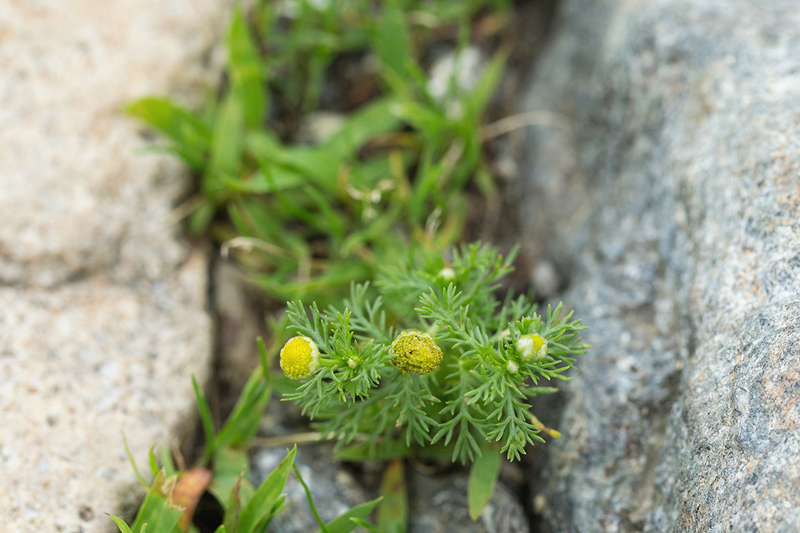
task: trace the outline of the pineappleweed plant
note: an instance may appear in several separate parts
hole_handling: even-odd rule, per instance
[[[490,246],[471,245],[453,253],[451,262],[433,254],[415,253],[404,265],[384,269],[377,280],[375,298],[367,284],[354,285],[342,309],[319,310],[315,304],[290,303],[288,307],[290,326],[299,335],[288,341],[281,355],[281,364],[289,377],[301,379],[297,389],[284,397],[299,404],[325,438],[335,439],[342,456],[353,459],[371,457],[391,458],[448,451],[453,461],[474,461],[496,442],[509,460],[519,459],[527,445],[543,441],[540,432],[557,433],[544,427],[530,411],[529,400],[538,394],[555,392],[556,388],[539,386],[540,379],[567,379],[563,374],[588,347],[579,336],[584,327],[569,314],[563,315],[561,304],[538,315],[536,304],[526,297],[498,299],[499,281],[511,271],[511,258],[504,259]]]

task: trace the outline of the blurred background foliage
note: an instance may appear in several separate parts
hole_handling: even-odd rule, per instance
[[[168,140],[161,148],[181,158],[199,177],[199,192],[177,210],[187,217],[192,232],[208,234],[243,265],[253,281],[279,302],[302,297],[317,300],[323,307],[345,294],[351,283],[372,279],[379,264],[391,264],[408,246],[440,251],[459,241],[464,231],[470,192],[489,198],[497,192],[484,149],[483,118],[503,70],[506,55],[500,35],[511,8],[505,0],[429,1],[299,0],[282,2],[260,1],[247,14],[240,6],[234,10],[226,37],[227,67],[223,84],[200,111],[188,110],[169,98],[149,97],[131,103],[126,110],[156,129]],[[470,45],[477,35],[491,52],[479,56]]]

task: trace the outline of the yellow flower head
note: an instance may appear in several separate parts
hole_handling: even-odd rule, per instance
[[[318,365],[320,353],[318,347],[310,338],[302,336],[296,336],[287,341],[280,353],[280,365],[286,376],[294,380],[307,378],[315,371]]]
[[[425,374],[437,369],[443,358],[443,352],[435,343],[434,339],[428,334],[418,331],[405,331],[399,335],[391,345],[389,353],[397,356],[390,362],[403,373]]]
[[[516,349],[523,359],[530,361],[538,361],[544,358],[547,353],[547,340],[537,333],[522,335],[516,342]]]

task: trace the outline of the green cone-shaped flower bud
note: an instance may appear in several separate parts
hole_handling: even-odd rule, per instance
[[[398,336],[390,347],[390,354],[397,355],[390,362],[403,373],[425,374],[437,369],[443,358],[443,352],[435,343],[434,339],[426,333],[418,331],[405,331]]]

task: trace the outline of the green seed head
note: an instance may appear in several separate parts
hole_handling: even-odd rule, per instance
[[[523,359],[530,361],[537,361],[543,359],[547,353],[547,340],[537,333],[522,335],[516,342],[516,349]]]
[[[320,353],[316,344],[308,337],[297,336],[286,342],[280,353],[280,365],[286,376],[294,380],[307,378],[315,371],[318,365]]]
[[[396,356],[390,362],[403,373],[425,374],[437,369],[443,358],[443,352],[435,343],[433,338],[428,334],[418,331],[405,331],[398,336],[390,347],[390,353]]]

